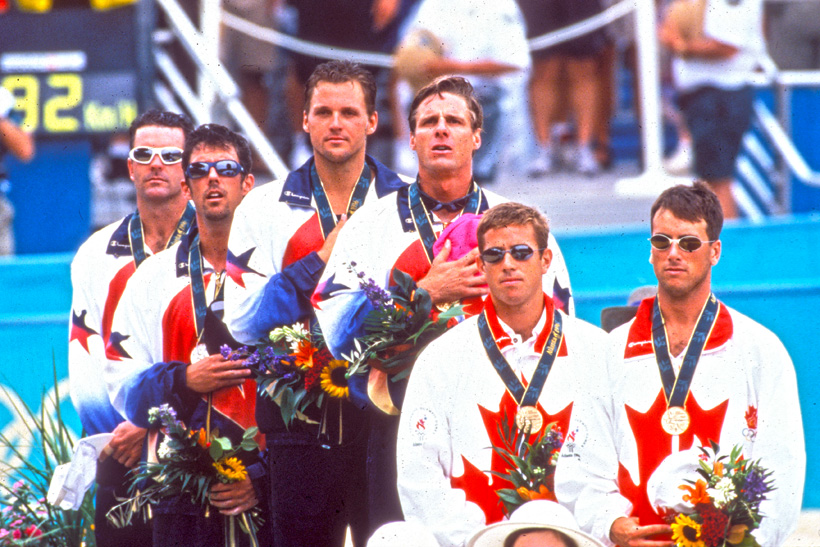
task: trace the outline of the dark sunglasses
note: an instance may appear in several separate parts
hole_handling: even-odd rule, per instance
[[[218,175],[223,176],[232,177],[244,172],[243,168],[237,161],[231,160],[221,160],[214,162],[195,162],[188,165],[185,172],[188,177],[192,179],[196,179],[204,177],[208,175],[212,167],[215,168]]]
[[[178,163],[182,160],[183,150],[176,147],[163,147],[159,148],[145,147],[136,147],[130,150],[129,156],[132,161],[142,164],[149,164],[153,160],[155,155],[159,154],[161,160],[164,164],[169,165]]]
[[[536,251],[524,244],[519,244],[513,246],[507,250],[495,247],[484,250],[480,255],[484,262],[492,264],[502,261],[505,254],[509,253],[515,260],[520,262],[529,260]],[[545,249],[538,249],[538,251],[542,251]]]
[[[693,252],[700,248],[705,243],[712,243],[715,241],[703,241],[695,236],[686,236],[676,239],[671,238],[668,236],[660,234],[656,234],[649,238],[650,243],[656,250],[666,250],[670,248],[673,243],[676,243],[681,250],[688,252]]]

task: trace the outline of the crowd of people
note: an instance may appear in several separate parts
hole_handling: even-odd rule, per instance
[[[301,126],[310,143],[311,156],[285,178],[254,188],[253,159],[247,140],[229,128],[210,122],[194,129],[184,115],[149,110],[131,124],[127,166],[136,194],[137,210],[97,232],[79,249],[71,268],[73,291],[69,361],[71,393],[86,433],[114,433],[98,462],[95,530],[98,545],[215,546],[225,543],[226,517],[256,509],[265,519],[256,536],[259,546],[343,546],[348,528],[354,545],[562,545],[672,545],[673,529],[649,498],[646,484],[668,459],[713,443],[742,447],[743,457],[765,464],[777,486],[760,505],[765,517],[753,534],[760,545],[780,546],[795,528],[800,509],[806,460],[795,372],[787,352],[772,332],[717,300],[711,292],[711,271],[721,258],[722,205],[705,183],[672,187],[657,199],[651,210],[650,258],[658,281],[657,294],[640,302],[633,319],[609,334],[575,317],[569,271],[543,212],[483,189],[475,172],[484,143],[482,94],[463,76],[440,76],[417,90],[408,109],[409,147],[418,156],[415,179],[397,174],[370,153],[370,138],[378,132],[377,81],[372,73],[350,61],[329,61],[310,71],[304,87]],[[227,355],[242,346],[263,343],[272,331],[299,324],[338,361],[347,362],[358,350],[375,307],[373,291],[393,287],[399,274],[410,277],[411,294],[429,299],[433,315],[456,311],[445,332],[425,348],[405,344],[417,358],[409,370],[386,368],[388,353],[377,355],[358,373],[335,378],[328,363],[326,395],[343,393],[338,404],[310,407],[285,420],[285,401],[259,389],[246,362]],[[131,468],[156,456],[164,435],[150,419],[150,409],[165,404],[191,429],[216,430],[236,445],[256,425],[258,448],[241,453],[242,480],[211,485],[207,510],[184,494],[159,500],[149,519],[118,530],[104,519],[109,509],[127,495]],[[499,477],[512,470],[497,457],[500,431],[534,435],[548,427],[559,433],[554,479],[540,500],[528,501],[507,519],[497,491],[510,485]],[[239,535],[238,544],[252,544],[249,536]]]

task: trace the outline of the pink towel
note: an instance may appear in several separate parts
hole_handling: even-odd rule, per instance
[[[447,261],[454,261],[464,256],[478,246],[477,239],[477,227],[482,215],[467,213],[463,214],[446,227],[433,246],[434,255],[438,255],[443,247],[446,240],[450,240],[452,248]]]

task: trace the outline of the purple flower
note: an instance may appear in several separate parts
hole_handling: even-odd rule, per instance
[[[749,502],[754,503],[764,500],[769,489],[764,470],[756,466],[751,469],[747,475],[742,489],[745,497]]]
[[[377,309],[384,309],[388,307],[391,299],[390,294],[377,284],[375,282],[371,277],[367,282],[361,281],[360,283],[360,287],[365,294],[369,302]]]
[[[224,359],[228,359],[232,353],[232,349],[226,344],[225,344],[220,347],[220,353]]]

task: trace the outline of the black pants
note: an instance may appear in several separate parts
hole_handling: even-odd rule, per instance
[[[120,464],[111,456],[102,462],[98,463],[96,477],[98,487],[95,506],[95,528],[96,546],[101,547],[141,547],[150,546],[152,542],[151,526],[150,522],[144,522],[141,516],[135,516],[130,526],[120,529],[114,527],[106,520],[106,513],[114,506],[121,502],[117,498],[123,499],[128,497],[128,479],[127,474],[129,469]]]
[[[362,435],[350,444],[325,448],[308,436],[300,438],[287,434],[271,434],[267,435],[270,513],[275,547],[343,547],[347,525],[351,527],[354,546],[364,547],[369,536],[367,499],[366,452],[366,431],[362,431]]]

